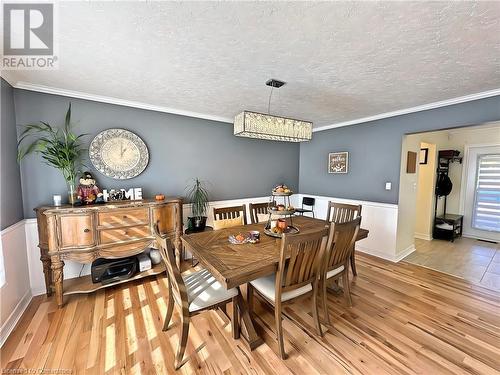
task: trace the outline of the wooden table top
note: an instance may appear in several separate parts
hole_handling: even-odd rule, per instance
[[[265,235],[263,229],[264,223],[239,226],[215,231],[197,233],[181,236],[184,245],[214,277],[228,289],[241,285],[256,279],[276,272],[280,253],[280,239]],[[322,228],[326,221],[303,216],[295,216],[292,223],[302,232]],[[233,245],[228,240],[228,236],[247,232],[253,230],[260,230],[260,243]],[[357,241],[367,238],[369,230],[364,229],[359,230]]]

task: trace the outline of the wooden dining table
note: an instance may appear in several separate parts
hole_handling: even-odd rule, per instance
[[[200,263],[205,268],[227,289],[236,288],[258,278],[272,274],[277,271],[280,255],[280,239],[264,234],[264,223],[258,223],[227,228],[215,231],[196,233],[182,236],[183,245]],[[243,298],[239,298],[238,307],[243,336],[252,350],[262,343],[262,339],[257,335],[250,316],[247,305]],[[304,216],[296,216],[292,219],[294,225],[302,232],[324,228],[326,224],[324,220],[316,219]],[[239,233],[245,234],[255,230],[260,231],[260,242],[253,244],[249,243],[241,244],[231,244],[228,239],[230,235],[235,235]],[[368,230],[360,228],[356,241],[361,240],[368,237]]]

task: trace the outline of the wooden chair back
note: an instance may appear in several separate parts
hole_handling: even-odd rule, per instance
[[[341,223],[331,222],[327,242],[325,256],[327,260],[326,263],[326,268],[325,272],[339,267],[343,265],[347,270],[347,265],[350,258],[351,254],[360,226],[361,216],[358,216],[357,218],[349,222]]]
[[[276,301],[281,301],[281,293],[296,289],[313,282],[317,282],[319,273],[321,269],[321,264],[326,246],[328,230],[324,229],[291,235],[284,234],[281,241],[280,258],[276,280]]]
[[[251,219],[252,224],[256,224],[259,222],[258,215],[259,214],[267,214],[268,212],[269,203],[265,202],[267,203],[250,203],[249,206],[250,213]]]
[[[356,218],[361,216],[361,212],[362,206],[360,205],[355,205],[338,203],[330,201],[328,205],[328,208],[326,221],[328,222],[343,223],[352,221]]]
[[[169,288],[173,296],[175,303],[182,307],[188,307],[188,301],[187,290],[180,272],[177,266],[175,258],[175,251],[171,241],[167,236],[160,234],[158,224],[154,224],[154,229],[157,245],[166,268],[169,284]]]
[[[214,220],[234,219],[238,217],[243,216],[243,224],[245,225],[247,224],[246,205],[244,204],[245,205],[237,206],[217,208],[214,208],[213,213],[214,211]]]

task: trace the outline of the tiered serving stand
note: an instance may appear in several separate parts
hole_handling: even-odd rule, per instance
[[[280,238],[282,237],[283,233],[288,234],[294,234],[299,233],[299,229],[293,225],[293,216],[295,212],[295,209],[291,210],[287,210],[287,208],[291,206],[290,201],[290,196],[293,195],[293,192],[286,193],[282,192],[274,192],[273,190],[268,207],[268,212],[269,216],[268,220],[264,229],[264,233],[269,236]],[[272,229],[273,222],[277,221],[278,219],[273,220],[273,215],[275,219],[276,218],[284,219],[288,223],[289,218],[289,223],[286,229],[282,232],[273,232]],[[276,209],[278,203],[277,200],[282,200],[285,210],[280,211]]]

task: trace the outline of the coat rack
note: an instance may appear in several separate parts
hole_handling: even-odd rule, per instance
[[[438,195],[437,182],[436,180],[435,199],[434,226],[433,227],[433,238],[438,239],[447,239],[453,242],[456,237],[462,235],[463,219],[463,215],[447,214],[447,197],[449,193],[444,195],[444,201],[443,214],[438,216],[437,212],[438,210],[438,198],[443,195]],[[443,150],[438,152],[438,161],[437,174],[439,179],[440,174],[444,174],[448,176],[451,163],[457,162],[462,163],[462,157],[460,157],[460,151],[454,150]],[[442,227],[451,226],[450,230]]]

